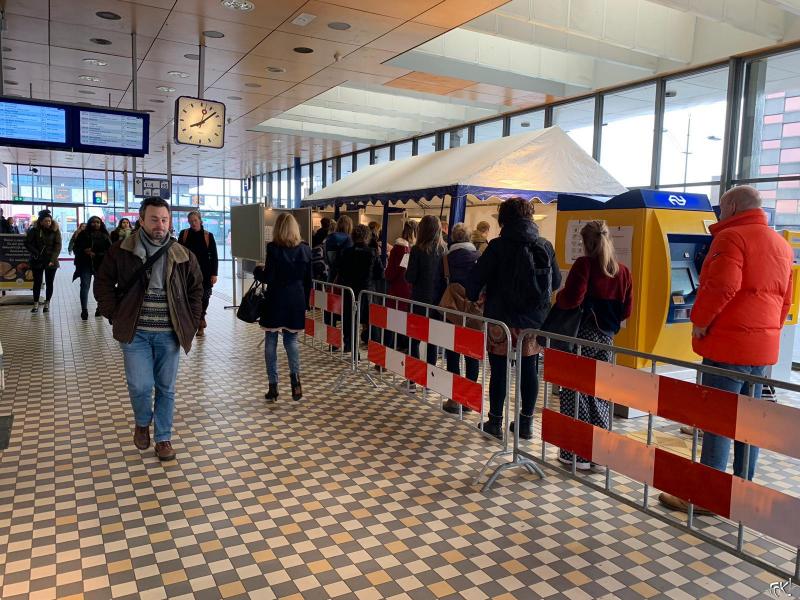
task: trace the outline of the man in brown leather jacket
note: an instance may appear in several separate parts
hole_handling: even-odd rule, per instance
[[[172,460],[176,456],[171,444],[175,385],[178,370],[180,347],[188,354],[202,315],[203,277],[195,256],[169,237],[171,217],[168,203],[160,198],[151,197],[143,200],[140,210],[140,228],[127,238],[114,244],[108,252],[96,276],[94,290],[100,313],[113,322],[113,336],[120,344],[123,354],[128,388],[135,419],[134,445],[142,451],[150,446],[150,424],[154,419],[155,454],[161,460]]]

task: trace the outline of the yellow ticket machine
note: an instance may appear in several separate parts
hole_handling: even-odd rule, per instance
[[[794,347],[796,342],[797,326],[800,316],[800,268],[800,231],[782,230],[781,234],[787,241],[792,248],[794,257],[792,272],[792,303],[783,328],[781,332],[779,357],[777,364],[771,367],[768,374],[769,378],[785,381],[790,381],[792,368],[794,360]]]
[[[573,263],[584,251],[579,231],[588,220],[602,220],[609,226],[618,259],[631,270],[634,290],[634,304],[631,316],[614,340],[615,345],[647,353],[696,362],[700,358],[692,352],[690,314],[698,286],[700,269],[711,241],[708,227],[717,221],[706,195],[651,190],[632,190],[608,200],[563,194],[558,197],[556,233],[556,254],[559,264],[566,274]],[[620,355],[618,363],[638,369],[646,366],[648,361]]]

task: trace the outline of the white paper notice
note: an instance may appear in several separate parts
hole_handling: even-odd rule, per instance
[[[269,225],[266,225],[264,229],[264,234],[265,244],[268,243],[272,242],[273,238],[273,233],[274,227]]]
[[[633,226],[608,226],[618,260],[632,270],[633,238]],[[567,265],[573,264],[576,260],[584,255],[584,248],[580,232],[582,228],[588,221],[577,220],[573,221],[569,221],[567,227],[565,255]]]
[[[568,221],[566,236],[565,258],[568,265],[572,264],[579,258],[585,255],[582,239],[580,234],[582,227],[589,221],[578,220]]]
[[[407,269],[409,261],[410,255],[410,253],[405,253],[402,258],[400,264],[400,268],[402,268]]]

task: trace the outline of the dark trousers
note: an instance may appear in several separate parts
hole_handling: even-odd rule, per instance
[[[213,288],[214,287],[209,285],[209,287],[204,287],[202,299],[202,314],[201,319],[205,320],[205,319],[212,294]]]
[[[395,332],[388,330],[384,330],[384,339],[383,343],[386,347],[394,349],[400,352],[407,353],[409,350],[409,340],[407,336],[400,334],[395,335]],[[395,348],[395,337],[397,337],[397,347]],[[379,339],[375,341],[380,341]]]
[[[489,389],[490,403],[490,413],[495,416],[502,417],[504,408],[507,376],[507,364],[505,356],[488,353],[491,372]],[[522,402],[521,413],[530,417],[533,413],[538,393],[538,355],[521,358],[523,362],[519,366],[521,373],[521,396]]]
[[[52,298],[54,286],[54,280],[56,273],[56,269],[46,268],[48,269],[33,268],[33,290],[34,302],[39,302],[43,278],[46,285],[46,302],[49,302]]]
[[[458,375],[460,375],[460,354],[449,350],[445,350],[445,354],[447,369],[448,372]],[[480,365],[478,360],[471,357],[465,356],[465,374],[466,378],[472,381],[477,381],[479,374],[479,369]]]

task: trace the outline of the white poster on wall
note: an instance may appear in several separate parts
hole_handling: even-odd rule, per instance
[[[633,226],[610,226],[609,230],[613,242],[618,260],[632,270],[633,240]],[[565,255],[566,263],[569,265],[573,264],[577,259],[584,255],[584,248],[580,232],[583,227],[589,221],[577,220],[568,222],[567,229]]]

